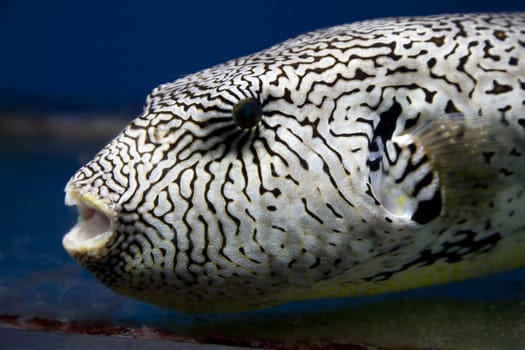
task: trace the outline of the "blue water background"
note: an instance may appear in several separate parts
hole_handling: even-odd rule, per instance
[[[248,1],[155,1],[117,0],[110,1],[28,0],[2,0],[0,6],[0,111],[56,109],[85,109],[98,110],[121,109],[140,110],[144,96],[157,85],[235,57],[258,51],[290,37],[312,30],[355,21],[380,17],[422,15],[458,12],[468,12],[525,10],[525,2],[520,0],[483,1],[477,0],[410,1],[404,0],[392,1],[386,0],[364,1],[309,0],[297,1],[268,0]]]
[[[458,12],[525,10],[525,2],[505,0],[496,2],[472,1],[289,1],[189,2],[167,1],[13,1],[0,1],[0,118],[16,114],[32,115],[104,113],[125,114],[131,119],[140,111],[145,95],[156,85],[223,61],[259,50],[292,36],[323,27],[371,18],[402,15],[419,15]],[[77,144],[71,139],[65,141],[6,138],[0,141],[0,314],[9,313],[73,320],[131,320],[139,324],[167,320],[182,324],[196,320],[194,316],[167,311],[117,296],[101,285],[66,255],[61,246],[62,235],[76,222],[76,211],[63,205],[63,188],[70,175],[103,145],[105,141]],[[525,296],[524,269],[440,287],[427,288],[380,298],[437,296],[478,300],[513,299]],[[371,298],[344,299],[290,304],[267,312],[315,311],[358,304],[375,300]]]

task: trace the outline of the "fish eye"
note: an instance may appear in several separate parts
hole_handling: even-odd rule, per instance
[[[262,115],[262,107],[261,103],[257,100],[252,98],[247,98],[238,102],[234,107],[232,113],[233,118],[235,122],[240,128],[245,129],[251,128],[257,125],[261,119]]]

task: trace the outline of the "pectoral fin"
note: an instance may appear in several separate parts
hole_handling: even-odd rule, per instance
[[[502,156],[512,148],[516,140],[511,129],[499,122],[497,118],[482,117],[466,118],[462,113],[453,113],[425,121],[411,130],[387,140],[378,137],[374,139],[370,149],[369,165],[371,170],[370,181],[374,195],[388,211],[397,216],[408,218],[420,224],[427,223],[445,212],[483,200],[496,194],[506,183],[505,175],[501,173],[502,161],[496,159],[509,159]]]

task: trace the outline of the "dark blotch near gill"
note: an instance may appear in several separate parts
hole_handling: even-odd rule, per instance
[[[429,222],[435,218],[440,215],[442,207],[442,200],[441,195],[439,189],[430,200],[424,200],[419,202],[416,210],[412,216],[411,219],[419,224],[425,224]]]
[[[382,141],[384,145],[387,140],[391,139],[395,130],[397,121],[402,112],[402,108],[400,104],[394,99],[392,106],[386,111],[380,114],[380,120],[375,129],[373,135],[371,142],[369,144],[369,152],[372,153],[379,151],[377,140],[378,136]],[[367,164],[371,171],[378,171],[380,168],[381,158],[377,158],[373,160],[368,160]]]
[[[377,126],[374,131],[373,139],[376,139],[376,137],[380,137],[383,141],[384,144],[386,141],[391,139],[395,129],[397,121],[402,112],[402,108],[400,104],[394,99],[392,106],[386,111],[380,114],[380,120]]]

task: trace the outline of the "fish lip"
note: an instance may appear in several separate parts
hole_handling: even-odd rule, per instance
[[[116,222],[116,211],[108,204],[103,200],[88,192],[83,192],[74,188],[69,182],[66,186],[65,204],[68,206],[77,206],[78,218],[76,223],[64,236],[62,242],[64,248],[72,257],[76,257],[80,255],[87,255],[96,257],[104,255],[107,251],[107,245],[114,239]]]

